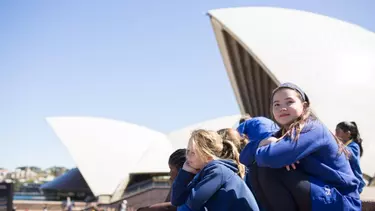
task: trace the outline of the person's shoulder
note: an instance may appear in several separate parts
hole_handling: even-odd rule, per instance
[[[217,168],[221,168],[223,166],[220,160],[213,160],[207,164],[202,170],[203,171],[211,170]]]
[[[258,128],[262,129],[266,129],[270,131],[275,132],[279,130],[280,129],[278,125],[271,119],[264,117],[255,117],[254,122],[254,123],[257,127]]]
[[[256,124],[274,124],[276,123],[272,120],[266,117],[260,116],[256,116],[258,117],[253,117],[252,119],[248,120],[250,122],[251,120],[251,123]]]
[[[257,117],[252,117],[252,119],[260,121],[274,121],[269,118],[262,116],[255,116]]]
[[[357,142],[353,141],[347,146],[353,148],[358,148],[359,150],[359,144]]]
[[[360,149],[359,144],[353,141],[348,145],[347,146],[352,152],[353,154],[354,152],[355,156],[358,156],[360,151]]]
[[[228,171],[235,171],[237,167],[238,168],[236,163],[233,161],[229,160],[217,159],[219,160],[214,160],[210,162],[201,170],[201,174],[204,175],[209,173],[211,174],[215,172],[216,173],[222,173]]]
[[[307,121],[301,132],[302,133],[306,133],[307,137],[311,137],[309,138],[314,140],[321,145],[329,145],[336,144],[335,137],[333,133],[329,130],[327,126],[320,121],[316,119],[312,119],[308,121]]]
[[[321,122],[317,119],[313,118],[309,119],[308,119],[303,127],[302,132],[313,132],[311,131],[318,132],[330,132],[328,128]]]

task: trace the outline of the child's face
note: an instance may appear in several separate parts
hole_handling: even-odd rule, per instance
[[[335,131],[335,135],[344,143],[350,140],[350,132],[345,132],[341,129],[337,127]]]
[[[193,141],[189,141],[189,142],[187,150],[186,158],[187,160],[187,164],[191,167],[197,170],[201,170],[206,164],[207,163],[200,157],[196,150],[196,147]]]
[[[301,116],[305,108],[305,103],[302,102],[300,98],[299,93],[294,90],[286,88],[284,88],[279,90],[274,94],[273,99],[273,106],[272,104],[273,110],[273,114],[276,121],[280,124],[284,126],[288,126],[300,116]]]
[[[170,181],[173,182],[178,174],[178,170],[179,171],[177,167],[171,164],[169,164],[170,172]]]

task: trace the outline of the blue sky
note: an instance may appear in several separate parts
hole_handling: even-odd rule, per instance
[[[209,20],[205,14],[209,9],[244,6],[273,6],[299,9],[327,15],[360,25],[375,32],[375,2],[370,0],[250,0],[246,1],[212,0],[192,0],[188,1],[162,0],[157,1],[133,0],[112,1],[74,0],[55,1],[43,0],[26,1],[5,0],[0,2],[0,122],[1,126],[0,133],[1,153],[0,166],[11,169],[21,165],[35,165],[44,168],[56,165],[73,167],[74,163],[67,151],[47,124],[45,118],[51,116],[96,116],[116,119],[143,125],[160,131],[166,132],[208,119],[239,113],[238,107],[231,89],[216,43]]]

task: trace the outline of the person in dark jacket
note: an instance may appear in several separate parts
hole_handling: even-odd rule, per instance
[[[186,160],[186,149],[178,149],[170,155],[168,165],[169,163],[170,173],[170,180],[172,184],[174,181],[179,171],[183,166]],[[173,206],[170,201],[170,195],[171,191],[170,191],[164,203],[159,203],[146,207],[139,208],[137,211],[176,211],[177,207]]]
[[[360,184],[358,188],[359,193],[360,193],[364,190],[363,189],[366,184],[364,181],[362,171],[360,165],[360,158],[363,154],[362,139],[360,135],[359,130],[356,123],[354,122],[349,122],[343,121],[345,122],[340,122],[336,127],[336,136],[339,137],[344,144],[346,146],[350,153],[349,162],[352,170],[354,174],[360,182]]]
[[[250,117],[249,114],[244,122],[243,120],[239,126],[238,125],[237,131],[243,136],[248,138],[249,142],[242,150],[240,154],[240,162],[246,166],[247,170],[245,178],[245,181],[247,185],[253,193],[256,199],[258,197],[252,186],[252,180],[258,181],[256,174],[252,175],[256,178],[251,178],[252,174],[251,170],[252,171],[251,167],[255,161],[255,156],[258,146],[261,141],[270,137],[277,132],[279,128],[275,122],[270,119],[263,117]],[[260,210],[264,210],[258,200],[257,199],[258,205]]]
[[[197,130],[192,132],[187,149],[187,160],[182,168],[179,172],[172,186],[171,203],[178,207],[178,211],[199,211],[203,210],[224,211],[238,210],[245,211],[259,211],[258,206],[252,193],[243,180],[245,169],[243,165],[239,163],[239,154],[235,145],[230,141],[222,138],[216,131],[201,130]]]

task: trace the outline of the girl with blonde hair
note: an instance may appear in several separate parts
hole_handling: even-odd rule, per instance
[[[259,211],[258,207],[253,195],[242,179],[245,173],[244,167],[239,161],[239,153],[236,146],[230,141],[222,138],[216,131],[200,130],[195,130],[192,134],[189,140],[186,157],[187,161],[179,172],[173,184],[172,188],[171,201],[173,205],[178,206],[178,211],[197,211],[204,210],[227,211],[231,210],[252,211]]]

